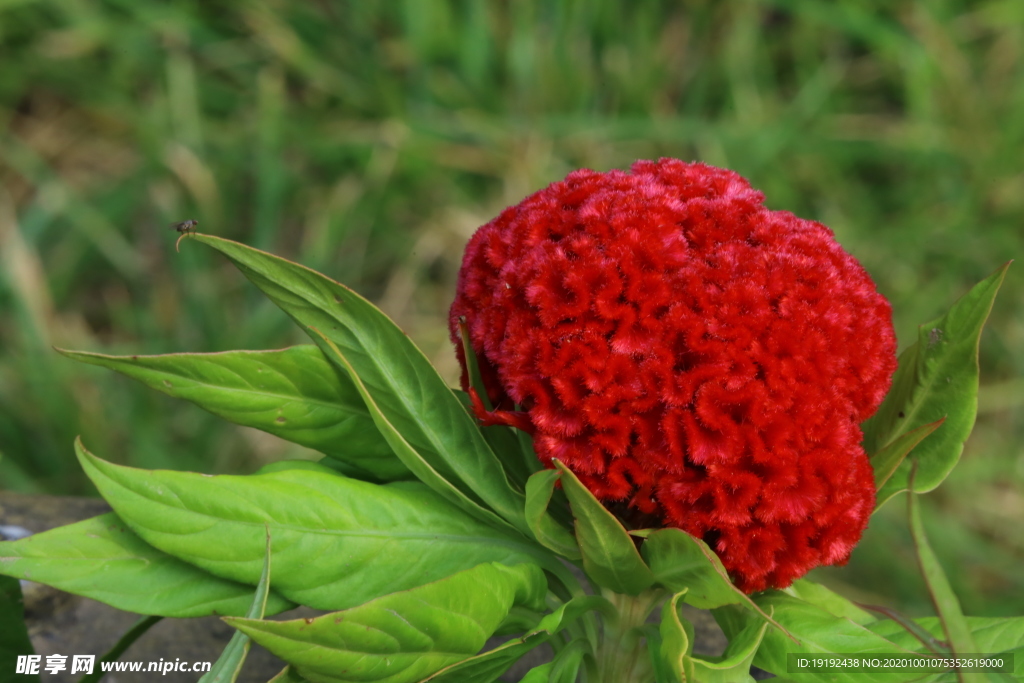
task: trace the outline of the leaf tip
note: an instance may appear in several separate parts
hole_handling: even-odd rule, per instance
[[[80,464],[88,475],[89,471],[98,467],[98,463],[102,462],[100,458],[90,452],[84,445],[81,435],[75,437],[74,446],[75,452]]]

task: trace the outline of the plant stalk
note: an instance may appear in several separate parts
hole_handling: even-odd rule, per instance
[[[616,607],[617,616],[604,618],[602,639],[596,655],[597,665],[597,683],[654,683],[654,672],[646,641],[641,630],[652,611],[660,605],[667,595],[663,589],[652,589],[635,596],[625,595],[602,589],[602,594]]]

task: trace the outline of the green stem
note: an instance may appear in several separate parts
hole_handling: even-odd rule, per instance
[[[127,631],[117,643],[101,658],[97,661],[92,673],[86,675],[79,679],[79,683],[97,683],[105,674],[102,667],[102,663],[115,661],[140,637],[153,625],[163,618],[159,616],[148,616],[141,619]]]
[[[652,683],[654,679],[653,667],[641,630],[651,612],[666,598],[665,590],[652,589],[635,596],[620,594],[602,589],[602,594],[616,607],[617,617],[605,617],[603,635],[596,657],[598,674],[595,683]]]

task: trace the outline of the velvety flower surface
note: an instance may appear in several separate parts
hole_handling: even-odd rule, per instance
[[[874,504],[873,472],[861,445],[860,423],[874,412],[889,388],[896,361],[890,306],[855,259],[843,250],[825,225],[763,207],[763,196],[736,172],[664,158],[634,163],[630,173],[581,170],[514,205],[476,232],[466,250],[451,318],[453,341],[458,339],[458,320],[464,317],[495,412],[477,411],[483,419],[530,429],[540,460],[560,459],[608,506],[678,527],[710,543],[742,590],[784,587],[817,565],[844,563],[861,535]]]

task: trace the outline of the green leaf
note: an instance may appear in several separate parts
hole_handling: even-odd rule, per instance
[[[143,614],[173,617],[193,617],[211,615],[244,615],[251,601],[252,587],[215,576],[156,549],[141,539],[114,513],[107,514],[26,537],[17,541],[0,542],[0,573],[45,584],[72,593],[100,601],[122,610]],[[275,593],[270,593],[268,612],[277,613],[292,608],[294,604]]]
[[[658,582],[676,594],[686,590],[684,601],[698,608],[707,609],[745,601],[747,597],[729,580],[727,572],[718,557],[704,542],[677,528],[667,528],[654,531],[648,535],[641,549],[642,554]]]
[[[413,447],[388,419],[340,349],[315,328],[311,328],[311,334],[317,335],[324,342],[326,352],[338,365],[347,371],[361,394],[375,423],[396,454],[418,479],[468,514],[499,529],[512,528],[505,520],[466,494],[433,467],[423,455]]]
[[[412,449],[421,456],[439,475],[458,488],[465,496],[489,507],[525,533],[524,497],[511,486],[501,465],[471,417],[467,414],[456,396],[408,336],[371,303],[349,289],[319,273],[280,258],[231,241],[204,235],[193,237],[226,255],[248,278],[289,315],[327,352],[325,339],[333,343],[345,361],[338,366],[358,376],[383,417]],[[397,454],[411,470],[414,466],[401,451]],[[384,433],[394,450],[395,440]],[[337,363],[339,359],[327,353],[329,360]],[[379,429],[382,423],[375,417]]]
[[[654,576],[639,554],[631,536],[616,518],[593,495],[565,465],[556,459],[552,461],[562,474],[561,480],[575,518],[576,536],[582,556],[583,567],[587,575],[599,585],[615,592],[633,595],[638,595],[654,583]]]
[[[485,438],[502,464],[511,481],[522,490],[528,478],[534,473],[544,468],[532,450],[526,453],[522,448],[516,434],[517,430],[508,427],[495,425],[480,428]],[[465,317],[461,317],[458,323],[462,348],[465,358],[469,383],[478,396],[484,408],[489,411],[493,409],[480,372],[478,357],[471,345]],[[472,402],[468,394],[464,392],[455,392],[472,416]]]
[[[907,456],[921,441],[932,433],[944,423],[946,418],[944,417],[936,421],[900,435],[893,441],[872,456],[870,460],[874,472],[876,491],[881,490]],[[881,503],[876,503],[876,510],[880,507]]]
[[[520,634],[536,627],[544,615],[541,613],[531,611],[524,608],[516,607],[510,611],[505,620],[499,627],[495,634],[497,636],[516,634]]]
[[[966,621],[978,653],[993,654],[1014,654],[1014,675],[1019,680],[1024,679],[1024,617],[965,617]],[[923,644],[903,627],[893,620],[885,619],[869,625],[871,630],[904,648],[926,653],[927,651]],[[942,639],[946,637],[941,620],[935,617],[914,619],[915,624],[937,639]],[[950,676],[940,675],[933,680],[954,680]]]
[[[498,678],[516,662],[527,653],[548,640],[547,634],[535,633],[521,638],[511,639],[495,649],[482,653],[447,666],[434,674],[425,678],[422,682],[439,683],[490,683]]]
[[[646,623],[637,630],[644,636],[654,677],[654,683],[679,683],[682,679],[672,673],[666,660],[661,651],[662,645],[662,637],[660,631],[660,625]]]
[[[500,624],[513,606],[519,605],[538,610],[543,608],[547,584],[543,572],[534,565],[522,564],[511,567],[495,563],[480,565],[435,582],[406,591],[383,596],[358,607],[312,619],[277,622],[230,618],[226,621],[296,668],[299,674],[313,683],[340,681],[374,681],[397,683],[420,681],[434,673],[477,652]]]
[[[902,436],[945,417],[942,427],[926,438],[898,468],[878,492],[879,506],[907,488],[911,461],[919,463],[915,491],[924,493],[938,486],[958,461],[965,441],[972,429],[977,411],[978,376],[978,346],[982,329],[1007,270],[1006,264],[956,302],[947,314],[919,327],[918,341],[901,354],[891,390],[875,415],[864,423],[864,446],[868,453],[877,454]]]
[[[470,342],[466,319],[463,315],[458,322],[462,349],[465,356],[465,362],[470,386],[476,391],[485,409],[489,411],[493,408],[479,368],[478,358]]]
[[[684,681],[693,681],[693,667],[688,655],[692,647],[690,636],[679,614],[679,601],[686,593],[685,589],[674,594],[662,607],[660,630],[661,641],[659,645],[659,653],[669,672],[675,680]]]
[[[898,625],[917,640],[917,646],[922,646],[927,650],[934,653],[949,653],[948,643],[943,640],[934,637],[913,620],[894,609],[876,605],[862,605],[874,613],[882,614],[885,619],[872,622],[868,625],[877,632],[875,625],[881,622],[892,622]]]
[[[552,660],[549,679],[553,683],[577,683],[579,671],[585,658],[593,659],[593,653],[585,639],[575,639],[559,651]]]
[[[339,473],[332,465],[333,461],[325,457],[319,461],[303,460],[294,460],[290,459],[273,461],[260,467],[254,474],[258,475],[293,470],[301,470],[334,475],[347,476],[343,473]]]
[[[240,672],[250,648],[251,639],[247,635],[236,631],[216,662],[200,679],[199,683],[234,683]],[[264,616],[270,583],[272,548],[269,527],[266,532],[266,539],[264,567],[256,587],[251,607],[245,616],[249,619],[262,619]]]
[[[753,660],[753,664],[783,678],[795,676],[787,673],[787,653],[817,654],[822,653],[841,653],[872,654],[908,652],[891,641],[878,635],[867,628],[845,617],[837,617],[824,608],[777,590],[768,590],[753,597],[754,602],[797,639],[796,643],[776,628],[767,630]],[[760,617],[738,606],[730,605],[713,610],[714,616],[730,641],[736,639],[742,631],[754,623],[761,627]],[[827,681],[835,683],[864,683],[864,674],[840,671],[827,673],[801,673],[798,678],[805,681]],[[893,672],[872,674],[872,680],[881,683],[895,683],[914,679],[921,674]]]
[[[946,639],[953,653],[958,654],[979,653],[958,600],[926,537],[921,517],[918,496],[913,493],[908,493],[908,508],[911,532],[922,573],[946,635]],[[984,674],[976,672],[962,672],[959,677],[962,683],[976,682],[980,683],[985,680]],[[916,478],[916,473],[913,469],[909,480],[912,485]]]
[[[976,646],[980,652],[995,653],[1007,652],[1024,647],[1024,617],[964,617]],[[925,653],[927,648],[900,624],[890,619],[881,619],[868,626],[872,631],[892,641],[901,647]],[[913,622],[936,639],[941,640],[946,637],[941,620],[937,617],[913,618]]]
[[[786,630],[729,580],[728,574],[717,555],[702,541],[679,529],[669,528],[657,530],[642,530],[631,532],[635,535],[647,539],[642,547],[643,556],[652,570],[657,582],[674,592],[686,591],[683,601],[702,609],[711,609],[729,604],[739,603],[759,614],[765,620],[783,632]]]
[[[354,472],[379,481],[411,478],[411,473],[394,454],[375,426],[357,390],[347,375],[336,370],[316,346],[304,345],[273,351],[235,351],[205,354],[188,353],[153,356],[114,356],[57,349],[70,358],[118,371],[170,396],[186,399],[209,411],[234,423],[262,430],[292,442],[321,452],[341,462],[354,466]]]
[[[557,634],[589,611],[596,610],[608,614],[614,613],[614,606],[602,596],[592,595],[574,598],[543,618],[538,625],[520,637],[512,639],[489,651],[465,659],[441,670],[423,681],[433,683],[485,683],[492,681],[503,673],[516,661],[535,647],[549,640],[551,635]]]
[[[498,425],[480,426],[485,439],[503,466],[510,480],[518,490],[524,490],[526,482],[531,475],[544,469],[534,453],[525,454],[520,445],[520,441],[517,435],[518,430],[509,427]]]
[[[22,593],[18,579],[0,575],[0,683],[13,683],[17,681],[24,681],[28,683],[38,683],[40,679],[39,674],[15,674],[18,656],[34,655],[34,649],[30,641],[25,623]]]
[[[297,673],[294,668],[289,665],[283,669],[267,683],[307,683],[306,680]]]
[[[519,683],[549,683],[552,664],[553,663],[549,662],[533,668],[525,674]]]
[[[527,480],[525,512],[527,522],[534,536],[540,544],[559,555],[573,561],[581,559],[580,549],[574,536],[546,513],[554,491],[555,484],[561,475],[559,471],[545,469],[534,474]]]
[[[110,464],[89,454],[78,442],[75,446],[84,470],[117,513],[144,540],[163,551],[221,577],[256,585],[264,557],[264,524],[271,526],[276,572],[272,587],[290,600],[320,609],[337,609],[436,580],[483,562],[532,562],[560,569],[552,555],[514,531],[504,532],[473,519],[418,482],[407,481],[381,485],[350,479],[315,465],[248,476],[214,476],[183,472],[141,470]]]
[[[878,620],[869,612],[859,607],[851,601],[820,584],[806,579],[799,579],[782,591],[786,593],[824,609],[837,617],[845,617],[858,624],[866,626]]]
[[[731,639],[725,652],[720,658],[706,659],[690,656],[693,680],[702,683],[746,683],[753,680],[750,674],[750,668],[767,631],[769,624],[766,620],[759,625],[754,621]]]

